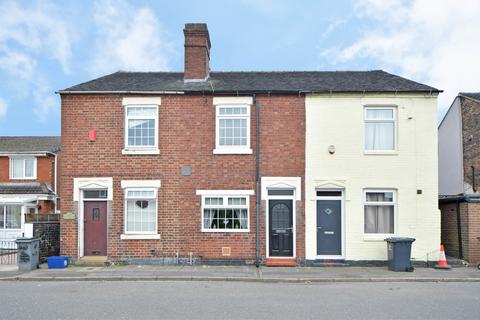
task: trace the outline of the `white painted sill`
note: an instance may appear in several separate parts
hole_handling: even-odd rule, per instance
[[[386,238],[393,237],[396,235],[392,234],[377,234],[379,235],[373,234],[364,234],[363,239],[365,241],[380,242],[384,242]]]
[[[120,239],[125,240],[156,240],[160,239],[160,234],[121,234]]]
[[[158,149],[122,149],[122,155],[158,155],[160,154],[160,150]]]
[[[249,233],[250,231],[250,229],[202,229],[202,233]]]
[[[252,149],[248,148],[217,148],[213,150],[213,154],[253,154],[253,153]]]
[[[396,150],[392,151],[364,151],[364,155],[383,155],[392,156],[399,155],[399,152]]]

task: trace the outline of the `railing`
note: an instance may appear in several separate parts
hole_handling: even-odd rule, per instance
[[[16,264],[17,262],[17,245],[14,240],[0,240],[0,265],[9,265]]]
[[[25,217],[25,222],[27,223],[40,222],[59,222],[60,220],[60,214],[52,214],[48,213],[50,214],[26,214]]]

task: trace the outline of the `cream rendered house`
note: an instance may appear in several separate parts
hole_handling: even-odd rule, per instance
[[[393,92],[348,94],[336,93],[307,95],[306,100],[305,240],[306,260],[333,259],[352,261],[374,261],[387,259],[385,238],[392,236],[413,237],[412,258],[420,261],[437,260],[440,241],[440,215],[437,202],[437,128],[436,115],[438,90],[427,91],[420,92],[397,93]]]

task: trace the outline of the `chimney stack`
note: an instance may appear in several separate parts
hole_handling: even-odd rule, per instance
[[[184,75],[184,82],[193,81],[204,81],[209,77],[210,67],[209,69],[210,51],[211,45],[207,25],[204,23],[186,23],[184,31],[185,40]]]

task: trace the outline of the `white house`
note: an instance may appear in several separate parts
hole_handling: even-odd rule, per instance
[[[436,116],[438,92],[424,93],[385,93],[378,94],[313,94],[306,97],[306,122],[305,231],[306,259],[339,259],[360,261],[387,260],[386,238],[392,236],[413,237],[412,258],[423,261],[437,259],[440,242],[440,213],[437,206],[438,189],[437,184],[437,127]]]

